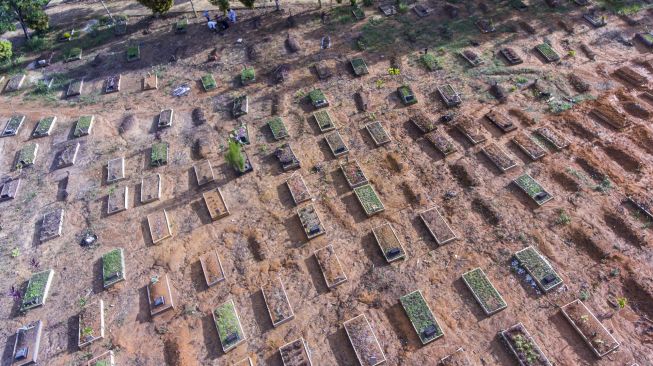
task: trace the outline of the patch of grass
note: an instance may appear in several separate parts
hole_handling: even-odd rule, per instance
[[[431,53],[427,53],[420,56],[420,60],[429,71],[441,70],[442,68],[441,63],[441,59],[435,56],[435,55]]]
[[[53,43],[51,39],[45,37],[39,36],[34,36],[28,40],[24,43],[23,48],[28,52],[40,52],[49,49],[53,48]]]
[[[612,182],[606,177],[597,185],[594,188],[595,191],[603,193],[608,193],[613,187]]]
[[[571,223],[571,217],[563,210],[565,209],[559,209],[558,212],[558,216],[555,221],[556,224],[559,225],[567,225]]]

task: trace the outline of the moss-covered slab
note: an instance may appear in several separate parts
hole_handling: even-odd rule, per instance
[[[373,140],[376,146],[380,146],[391,142],[390,136],[387,132],[379,120],[368,124],[365,127],[368,132]]]
[[[231,299],[215,308],[212,313],[214,321],[219,337],[223,352],[227,352],[233,349],[242,343],[246,339],[234,301]]]
[[[210,91],[217,88],[217,84],[215,79],[213,75],[211,74],[206,74],[201,77],[201,82],[204,90],[206,91]]]
[[[275,140],[280,140],[288,137],[289,135],[288,131],[281,117],[274,117],[267,122],[270,129]]]
[[[28,310],[44,305],[49,293],[49,291],[54,273],[54,270],[49,269],[44,271],[32,274],[22,299],[20,309],[21,312],[25,312]]]
[[[334,131],[325,136],[325,140],[335,158],[349,153],[349,150],[342,137],[338,131]]]
[[[417,290],[401,297],[400,302],[423,345],[431,342],[443,336],[444,334],[420,290]]]
[[[515,179],[513,182],[527,195],[539,206],[553,199],[553,196],[547,191],[533,178],[528,174],[523,174]]]
[[[467,287],[469,288],[477,302],[488,316],[507,308],[507,305],[505,301],[481,268],[476,268],[463,274],[462,278]]]
[[[326,231],[317,212],[312,204],[311,204],[298,209],[297,212],[299,218],[306,235],[309,240],[314,238],[320,235],[323,235]]]
[[[166,165],[168,161],[169,151],[169,146],[167,142],[158,142],[153,144],[152,145],[151,149],[150,164],[152,167],[156,167]]]
[[[541,289],[545,292],[549,291],[563,283],[563,281],[546,258],[542,255],[533,247],[529,246],[515,253],[515,258],[518,260],[520,265],[526,270]]]
[[[102,257],[102,274],[103,286],[105,289],[110,287],[117,283],[125,280],[125,269],[124,250],[121,248],[117,248],[105,253]]]
[[[359,187],[354,188],[354,192],[364,211],[368,217],[372,216],[385,210],[384,206],[375,190],[370,183]]]
[[[337,127],[330,114],[328,110],[325,109],[314,112],[313,116],[321,132],[325,132],[333,130]]]

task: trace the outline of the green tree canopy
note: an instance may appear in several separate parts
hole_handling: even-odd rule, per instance
[[[139,3],[148,8],[151,9],[154,14],[162,14],[168,12],[174,4],[174,0],[137,0]]]
[[[16,29],[15,24],[17,21],[20,25],[26,38],[30,39],[28,28],[31,28],[37,31],[45,31],[48,27],[48,17],[43,8],[50,0],[0,0],[0,33],[4,33],[8,31],[12,31]]]
[[[228,9],[230,8],[229,0],[209,0],[210,3],[215,6],[219,6],[217,7],[224,13],[222,14],[226,14]]]
[[[250,9],[253,9],[255,2],[255,0],[239,0],[244,6]]]
[[[12,52],[12,44],[10,41],[6,40],[0,40],[0,61],[6,61],[11,59],[13,53]]]

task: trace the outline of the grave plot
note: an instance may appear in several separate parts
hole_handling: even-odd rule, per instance
[[[93,126],[94,119],[94,115],[87,115],[79,118],[75,126],[74,132],[74,136],[77,137],[85,136],[90,134]]]
[[[303,202],[313,199],[305,183],[303,178],[299,172],[295,172],[285,181],[288,187],[292,197],[296,206]]]
[[[247,114],[248,112],[248,97],[247,95],[243,95],[238,97],[233,100],[232,110],[232,114],[234,118],[237,118]]]
[[[551,8],[555,8],[561,5],[561,0],[546,0],[547,6],[548,4]]]
[[[20,184],[20,178],[16,178],[8,181],[3,182],[0,186],[0,202],[13,199],[16,197]]]
[[[523,174],[514,180],[514,183],[525,193],[539,206],[553,199],[553,196],[549,193],[536,181],[528,174]]]
[[[581,300],[577,299],[561,307],[561,312],[594,353],[597,357],[601,358],[614,351],[620,346],[615,338],[586,306]]]
[[[463,274],[462,279],[484,311],[486,315],[490,316],[508,307],[505,301],[490,281],[484,272],[481,268],[476,268]]]
[[[159,142],[152,144],[150,160],[150,166],[155,167],[161,166],[167,164],[169,154],[168,143],[166,142]]]
[[[649,32],[647,33],[637,33],[636,38],[642,43],[646,46],[650,48],[653,48],[653,33]]]
[[[517,65],[523,63],[523,60],[514,49],[510,48],[502,48],[500,51],[501,55],[505,58],[508,63],[509,66],[512,66]]]
[[[421,18],[428,16],[433,10],[433,9],[427,7],[427,6],[420,4],[416,4],[413,8],[414,12]]]
[[[53,211],[51,211],[45,214],[42,219],[39,237],[41,243],[55,238],[61,236],[62,232],[64,216],[64,208],[60,208]]]
[[[126,58],[128,62],[132,62],[135,61],[140,60],[140,46],[137,44],[132,44],[127,47],[126,54]]]
[[[80,79],[79,79],[71,81],[68,88],[66,92],[66,97],[68,98],[77,96],[81,95],[84,82],[84,78]]]
[[[562,280],[545,257],[540,254],[536,249],[530,246],[515,253],[515,257],[519,263],[531,276],[542,290],[546,292],[562,284]]]
[[[314,66],[319,79],[323,80],[327,79],[332,76],[332,71],[327,65],[325,61],[321,60],[317,62],[316,62],[315,66]]]
[[[379,121],[368,123],[365,127],[377,147],[389,143],[391,139],[389,135],[386,131],[383,126]]]
[[[120,188],[112,188],[108,196],[107,210],[107,214],[109,215],[123,211],[127,210],[128,204],[128,187],[127,186]]]
[[[372,216],[385,210],[384,206],[371,184],[365,184],[367,185],[360,186],[353,189],[356,196],[361,205],[368,217]]]
[[[283,283],[280,277],[276,275],[276,278],[272,279],[263,286],[261,288],[265,303],[273,326],[276,327],[293,319],[294,317],[294,313],[290,303]]]
[[[8,93],[19,91],[22,87],[23,84],[26,77],[26,75],[24,74],[19,74],[10,78],[6,85],[4,91]]]
[[[240,344],[245,340],[245,336],[236,308],[234,301],[230,299],[216,308],[212,313],[221,344],[223,352],[228,352]]]
[[[350,60],[350,63],[352,67],[355,76],[361,76],[365,75],[369,73],[367,66],[363,58],[355,58]]]
[[[142,178],[141,183],[141,190],[140,199],[141,203],[148,203],[154,201],[159,200],[161,196],[161,175],[157,173],[146,177]]]
[[[345,330],[355,352],[358,360],[361,366],[375,366],[386,362],[386,358],[381,347],[365,314],[361,314],[343,323]]]
[[[539,135],[556,149],[559,150],[563,149],[569,146],[569,141],[560,134],[552,129],[548,127],[542,127],[536,130],[537,134]]]
[[[82,58],[83,50],[81,49],[82,48],[74,47],[65,52],[65,62],[69,62],[81,60]]]
[[[202,160],[193,166],[194,172],[197,180],[198,186],[202,186],[213,181],[214,181],[214,173],[211,165],[209,160]]]
[[[506,114],[493,110],[484,115],[484,116],[504,133],[506,133],[517,129],[517,125],[516,127],[511,120]]]
[[[547,154],[546,150],[534,140],[523,133],[519,132],[513,136],[511,140],[518,146],[520,150],[524,152],[527,155],[533,160],[537,160],[541,158]]]
[[[456,90],[449,84],[445,84],[445,85],[437,87],[438,93],[445,104],[449,108],[460,105],[462,101],[461,100],[460,96]]]
[[[631,124],[627,117],[623,115],[613,107],[605,104],[601,104],[589,112],[598,119],[603,122],[618,130],[622,130],[627,127]]]
[[[560,60],[560,56],[559,55],[552,47],[552,46],[547,43],[542,43],[540,44],[539,44],[535,47],[539,54],[544,58],[546,62],[550,63],[551,62],[555,62]]]
[[[309,94],[309,99],[312,105],[315,109],[326,107],[330,104],[329,103],[326,97],[323,92],[319,89],[313,89]]]
[[[406,85],[404,85],[397,88],[397,92],[399,96],[402,103],[403,104],[407,106],[408,105],[416,104],[418,101],[410,86]]]
[[[162,128],[171,127],[173,122],[174,116],[174,110],[172,109],[165,109],[160,112],[158,120],[157,125],[158,128]]]
[[[52,116],[48,117],[45,117],[39,120],[32,134],[32,137],[36,138],[40,137],[49,136],[57,120],[57,116]]]
[[[614,71],[615,75],[636,86],[643,86],[647,84],[647,78],[631,68],[627,66],[622,66]]]
[[[357,6],[352,9],[352,13],[355,19],[357,20],[361,20],[365,18],[364,10],[361,8]]]
[[[390,223],[386,223],[371,230],[379,247],[385,259],[388,263],[401,259],[405,259],[406,255],[405,251],[394,229]]]
[[[341,136],[338,131],[334,131],[324,137],[334,157],[338,157],[349,153],[349,150]]]
[[[300,166],[300,162],[291,148],[290,144],[286,143],[281,146],[275,150],[275,155],[281,164],[283,170],[286,171],[299,168]]]
[[[329,113],[325,108],[324,110],[320,110],[313,113],[313,116],[321,132],[326,132],[332,130],[336,128],[336,126]]]
[[[457,237],[446,221],[435,207],[423,212],[419,215],[431,235],[436,241],[437,245],[443,245],[453,240],[457,239]]]
[[[312,366],[313,364],[311,360],[310,355],[307,348],[306,343],[302,337],[296,340],[291,342],[284,345],[279,348],[280,353],[283,364],[283,366]]]
[[[66,168],[64,167],[69,167],[75,164],[76,159],[80,146],[79,142],[78,143],[70,144],[64,147],[59,153],[55,164],[57,169]]]
[[[520,365],[525,366],[552,366],[552,365],[531,336],[522,323],[517,323],[509,328],[499,332],[500,337],[509,351],[516,359]]]
[[[444,134],[437,131],[433,131],[426,134],[425,136],[428,141],[442,154],[446,157],[447,156],[457,151],[457,149],[453,142],[447,137]]]
[[[274,79],[276,83],[281,83],[289,79],[290,66],[287,64],[282,64],[278,66],[277,66],[274,71],[273,73]]]
[[[245,66],[241,72],[241,84],[245,86],[252,83],[256,81],[255,70],[253,67],[249,67]]]
[[[422,133],[428,133],[436,129],[437,126],[435,121],[424,113],[423,111],[417,111],[410,116],[410,122],[414,124]]]
[[[16,136],[20,128],[25,120],[26,117],[23,115],[14,115],[8,120],[4,128],[1,136],[3,137],[10,136]]]
[[[211,74],[207,74],[201,77],[201,82],[204,90],[208,92],[209,91],[217,88],[217,84],[215,79],[213,75]]]
[[[200,257],[200,263],[207,286],[211,287],[225,280],[225,275],[221,261],[219,256],[217,250],[212,250],[205,254]]]
[[[121,78],[121,74],[115,74],[117,75],[112,75],[108,76],[105,80],[104,92],[107,94],[116,92],[120,91]]]
[[[454,353],[448,355],[442,358],[438,366],[472,366],[472,364],[469,360],[464,352],[464,350],[462,347],[457,349]]]
[[[423,345],[443,336],[444,334],[420,290],[417,290],[401,297],[400,301],[414,329]]]
[[[38,143],[29,143],[24,145],[18,153],[17,160],[15,165],[16,169],[21,169],[33,165],[38,151]]]
[[[583,17],[587,22],[595,28],[599,28],[604,26],[607,25],[607,20],[606,16],[602,16],[600,15],[596,12],[590,12],[585,14],[584,13]]]
[[[174,304],[171,292],[168,275],[166,273],[161,279],[157,276],[152,277],[146,288],[147,292],[149,307],[151,316],[157,315],[174,308]]]
[[[270,120],[267,123],[270,129],[275,140],[280,140],[285,138],[289,136],[288,131],[281,117],[275,117]]]
[[[298,209],[297,212],[298,216],[306,235],[309,240],[325,233],[325,229],[317,212],[312,204],[311,204]]]
[[[480,65],[484,63],[484,61],[474,52],[470,50],[466,50],[459,53],[462,58],[468,62],[471,66],[471,67],[475,67]]]
[[[642,195],[638,195],[634,196],[632,195],[627,196],[628,201],[636,207],[652,220],[653,218],[653,198],[647,198]]]
[[[153,243],[155,244],[165,239],[172,237],[171,228],[166,210],[165,209],[160,211],[153,213],[147,216],[148,223],[149,229]]]
[[[246,358],[241,360],[235,363],[233,366],[254,366],[254,365],[250,357],[248,357]]]
[[[344,174],[345,178],[351,189],[367,184],[368,180],[365,175],[362,169],[356,160],[351,160],[347,162],[340,164],[340,168]]]
[[[474,145],[478,144],[482,142],[486,141],[486,137],[483,133],[480,125],[469,118],[464,118],[454,126]]]
[[[175,25],[175,32],[178,34],[182,34],[187,32],[188,24],[188,19],[184,17],[176,22]]]
[[[78,346],[80,349],[85,347],[98,340],[103,339],[105,334],[104,311],[104,305],[103,300],[100,299],[97,303],[85,306],[81,311],[78,318]]]
[[[22,298],[20,309],[20,312],[25,312],[28,310],[44,305],[47,298],[54,273],[55,272],[51,269],[32,274]]]
[[[319,249],[314,253],[319,266],[323,275],[326,284],[329,289],[331,289],[347,281],[347,277],[345,274],[341,264],[333,246],[330,244],[325,247]]]
[[[250,145],[251,141],[249,135],[249,129],[247,124],[245,123],[241,123],[240,125],[233,130],[230,134],[230,138],[238,142],[242,145]]]
[[[379,6],[379,10],[386,16],[389,16],[397,14],[397,11],[394,5],[390,4],[386,4],[388,5],[383,5]]]
[[[89,360],[86,366],[115,366],[114,356],[113,351],[110,350],[100,355]]]
[[[211,218],[214,221],[229,215],[230,213],[222,194],[219,188],[209,191],[203,193],[203,199],[208,211]]]
[[[492,20],[488,19],[480,19],[475,22],[475,23],[481,33],[485,34],[495,32],[496,28],[493,23]]]
[[[516,161],[511,157],[502,149],[498,145],[494,143],[490,143],[483,147],[481,150],[486,157],[502,172],[504,172],[517,166]]]
[[[108,252],[102,256],[102,270],[103,286],[105,289],[110,287],[117,283],[126,280],[125,271],[124,250],[121,248],[117,248]]]
[[[158,78],[156,74],[154,73],[147,73],[142,82],[143,86],[142,85],[143,90],[147,91],[148,90],[153,90],[158,89]]]
[[[125,178],[125,169],[124,156],[119,158],[115,158],[108,161],[107,168],[107,183],[112,183],[116,182]]]
[[[41,320],[39,320],[22,327],[17,330],[12,354],[11,363],[12,366],[20,366],[37,364],[39,357],[40,344],[42,333],[43,324]]]

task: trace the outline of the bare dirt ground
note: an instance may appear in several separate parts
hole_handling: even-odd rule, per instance
[[[608,26],[594,29],[580,17],[587,9],[564,3],[565,9],[551,9],[538,0],[523,14],[503,3],[486,15],[475,4],[458,4],[459,18],[449,19],[441,2],[431,1],[434,13],[420,19],[412,11],[386,18],[374,7],[364,8],[368,17],[356,23],[346,6],[331,9],[331,23],[322,26],[316,5],[294,5],[295,27],[287,28],[287,12],[262,15],[257,29],[251,20],[264,11],[240,12],[241,20],[222,36],[209,33],[201,18],[191,17],[187,34],[175,35],[172,28],[180,14],[154,19],[131,3],[111,2],[112,11],[130,15],[128,34],[84,51],[82,60],[62,64],[59,50],[49,68],[29,71],[24,91],[0,96],[2,123],[14,113],[28,116],[18,136],[0,138],[0,168],[4,176],[22,178],[17,198],[0,204],[0,289],[0,337],[6,341],[1,362],[9,365],[16,328],[41,318],[45,323],[40,353],[43,365],[78,365],[110,348],[114,351],[118,365],[228,365],[250,356],[256,365],[281,365],[278,347],[303,336],[315,365],[353,365],[357,362],[342,323],[365,312],[390,365],[432,365],[461,346],[473,365],[510,365],[515,363],[496,333],[521,321],[555,365],[653,365],[653,237],[651,221],[624,200],[628,194],[653,195],[653,127],[650,120],[628,113],[624,106],[629,100],[652,112],[653,104],[640,96],[653,87],[653,70],[640,63],[653,57],[637,40],[632,48],[620,42],[653,25],[651,12],[644,10],[634,16],[641,24],[630,27],[622,18],[607,12]],[[307,241],[285,182],[292,172],[283,172],[273,153],[278,145],[266,124],[276,97],[290,135],[288,141],[301,161],[301,171],[328,233]],[[579,296],[621,344],[617,351],[598,360],[558,310]],[[407,119],[418,108],[434,119],[453,111],[454,123],[466,116],[481,125],[488,141],[474,146],[452,125],[438,122],[437,129],[451,139],[459,151],[444,158]],[[533,162],[509,140],[517,132],[502,133],[482,116],[493,108],[509,114],[518,130],[531,136],[538,127],[549,126],[572,143],[560,152],[545,144],[548,155]],[[548,294],[539,294],[510,268],[514,252],[532,244],[549,259],[565,283]],[[231,99],[247,93],[251,111],[239,120],[248,123],[252,144],[246,147],[255,171],[238,177],[222,156],[229,133],[239,122],[230,115]],[[399,302],[399,297],[420,289],[446,335],[422,347]],[[331,102],[329,109],[350,152],[346,158],[334,159],[313,118],[305,95],[318,86]],[[357,159],[385,205],[385,211],[368,219],[337,166],[345,159]],[[463,272],[481,266],[509,306],[488,318],[460,279]],[[224,355],[211,314],[213,308],[233,298],[247,338],[240,346]],[[104,299],[107,337],[82,350],[77,349],[77,319],[81,304]],[[47,304],[20,315],[19,302],[8,294],[12,286],[23,291],[32,272],[52,268],[55,274]],[[277,274],[282,278],[296,318],[273,329],[260,287]],[[60,29],[83,29],[90,17],[103,15],[98,3],[61,3],[51,8],[52,24]],[[168,273],[176,309],[151,318],[145,288],[151,277]],[[329,291],[312,252],[332,243],[347,275],[347,282]],[[407,253],[407,259],[387,265],[370,229],[390,221]],[[103,290],[101,255],[118,246],[125,249],[126,281]],[[459,238],[439,247],[417,215],[435,205]],[[33,84],[45,74],[64,80],[85,77],[82,97],[63,99],[65,84],[45,96],[32,94]],[[555,198],[538,209],[511,181],[526,171],[540,182]],[[66,209],[62,237],[38,243],[41,215],[61,206]],[[198,257],[217,248],[227,280],[207,289]],[[173,237],[155,245],[151,241],[146,216],[165,209],[171,218]],[[194,147],[198,138],[210,140],[206,153],[217,179],[199,188],[192,167],[201,158]],[[220,187],[231,214],[212,223],[200,192]],[[598,103],[613,105],[632,124],[619,132],[589,114]],[[493,141],[506,151],[519,165],[502,174],[479,150]],[[163,186],[161,201],[140,204],[141,177],[160,172]],[[32,140],[40,145],[35,165],[20,171],[13,170],[16,151]],[[56,154],[71,139],[82,144],[74,167],[54,170]],[[128,210],[106,216],[108,193],[129,186]],[[448,110],[440,100],[435,87],[450,82],[462,95],[462,106]],[[157,139],[171,144],[168,165],[150,168],[150,147]],[[106,161],[125,156],[126,180],[107,185]],[[393,140],[378,149],[363,126],[379,119]],[[614,76],[614,69],[627,65],[646,77],[647,85],[635,87]],[[35,139],[29,137],[38,119],[51,115],[59,117],[51,136]],[[546,65],[532,47],[547,40],[561,56],[561,61]],[[72,138],[75,121],[83,114],[96,115],[90,136]],[[401,104],[395,88],[409,83],[420,101],[408,109]],[[497,51],[507,45],[518,51],[525,63],[508,68]],[[442,70],[428,72],[418,58],[425,47],[441,61]],[[106,76],[122,73],[121,92],[106,95],[101,92]],[[156,130],[157,113],[166,108],[175,109],[175,120],[171,128]],[[456,52],[472,48],[486,63],[471,69]],[[290,65],[289,81],[273,85],[270,73],[282,62]],[[354,78],[348,59],[364,57],[370,74]],[[159,75],[159,90],[141,91],[141,78],[149,71]],[[472,20],[491,16],[498,30],[481,35]],[[238,76],[245,65],[256,68],[257,82],[241,87]],[[367,113],[358,111],[352,95],[361,89],[371,96]],[[319,81],[313,65],[322,59],[335,73],[330,79]],[[124,53],[129,42],[140,44],[141,60],[128,63]],[[198,79],[208,72],[215,76],[218,89],[205,93]],[[508,101],[500,104],[488,91],[494,81],[508,92]],[[567,79],[573,73],[591,86],[581,97]],[[554,97],[551,102],[536,97],[528,85],[535,80]],[[89,248],[78,244],[89,228],[98,235],[100,243]],[[171,97],[172,89],[185,81],[192,87],[189,96]],[[208,123],[197,126],[192,121],[191,110],[203,107]],[[289,34],[300,42],[301,50],[291,54],[284,43]],[[470,167],[468,180],[450,167],[463,161]],[[333,47],[320,51],[320,38],[330,34]],[[585,43],[598,54],[591,61],[579,47]],[[557,21],[572,23],[575,32],[569,35]],[[537,32],[527,33],[518,21],[528,22]],[[448,23],[454,37],[448,41],[442,25]],[[217,48],[218,61],[207,61],[212,48]],[[392,57],[400,75],[388,74]],[[128,115],[136,117],[133,126],[122,125]],[[98,54],[103,59],[98,66],[90,65]],[[619,298],[627,298],[627,305],[619,310]],[[556,115],[550,109],[568,109]]]

